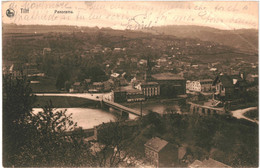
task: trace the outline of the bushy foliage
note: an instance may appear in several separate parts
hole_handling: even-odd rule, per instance
[[[4,90],[3,109],[3,166],[38,166],[36,167],[44,166],[88,166],[88,144],[84,143],[82,131],[75,131],[76,124],[71,120],[71,115],[67,115],[66,111],[56,111],[53,107],[51,101],[46,105],[41,112],[35,113],[33,112],[31,107],[34,99],[29,84],[25,78],[14,79],[9,76],[5,76],[4,79],[3,92]]]
[[[258,162],[258,125],[244,120],[239,120],[229,116],[210,116],[188,115],[181,115],[174,113],[170,114],[166,114],[162,116],[151,113],[143,117],[141,127],[133,142],[134,143],[143,142],[143,144],[147,142],[147,140],[155,136],[161,137],[162,138],[173,144],[181,145],[185,145],[188,147],[187,152],[190,162],[192,162],[196,159],[201,160],[210,157],[231,166],[257,166]],[[144,149],[141,148],[136,150],[141,154]],[[161,129],[161,125],[165,125],[165,130]],[[156,124],[159,120],[162,124]]]
[[[28,120],[32,117],[31,114],[32,109],[31,106],[34,101],[35,97],[31,95],[31,90],[27,81],[26,78],[19,78],[13,79],[13,76],[9,75],[5,75],[3,78],[3,152],[3,160],[4,166],[9,166],[13,165],[16,161],[15,155],[21,155],[22,147],[29,144],[28,139],[34,136],[30,133],[35,130],[29,125],[27,124]]]

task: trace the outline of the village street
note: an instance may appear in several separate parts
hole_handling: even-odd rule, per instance
[[[244,113],[246,113],[248,111],[253,110],[257,110],[257,107],[251,107],[244,109],[240,109],[232,111],[231,112],[233,116],[239,119],[241,119],[242,118],[252,122],[254,122],[258,124],[260,123],[256,120],[253,120],[245,116],[244,117]]]

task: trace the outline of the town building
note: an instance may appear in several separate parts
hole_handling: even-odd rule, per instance
[[[190,168],[199,168],[208,167],[223,168],[231,168],[231,167],[225,164],[215,160],[211,158],[207,159],[206,159],[202,161],[196,160],[191,164],[187,167]]]
[[[153,138],[149,140],[144,144],[145,148],[145,155],[148,160],[154,165],[158,167],[173,167],[177,165],[178,165],[178,147],[160,138],[156,137]]]
[[[188,90],[198,92],[206,92],[211,91],[214,87],[212,86],[213,80],[211,79],[202,79],[204,80],[192,81],[187,81],[186,86]]]
[[[75,93],[79,93],[84,91],[83,90],[82,86],[80,82],[75,82],[70,89],[69,92]]]
[[[92,89],[96,90],[98,92],[103,92],[104,88],[104,83],[102,82],[93,82],[92,87]]]
[[[150,97],[156,97],[160,95],[160,87],[158,83],[156,82],[142,82],[144,83],[140,83],[140,89],[145,97],[147,98]]]
[[[124,102],[126,102],[126,93],[128,93],[124,90],[116,89],[117,90],[113,90],[112,93],[111,97],[111,101],[119,103]]]
[[[84,82],[83,80],[82,84],[84,87],[85,92],[87,92],[87,91],[91,85],[91,79],[84,79]]]
[[[103,81],[104,87],[103,91],[106,92],[111,91],[112,87],[113,89],[114,81],[111,79],[108,80],[104,82]]]
[[[160,85],[156,82],[154,82],[152,81],[151,72],[152,67],[151,66],[149,56],[147,59],[145,71],[144,78],[144,80],[139,82],[135,80],[137,79],[135,78],[136,79],[131,82],[134,84],[134,87],[141,91],[145,97],[146,98],[155,97],[160,95]],[[134,81],[138,82],[137,86],[133,81]]]
[[[186,80],[182,77],[178,75],[168,72],[164,73],[155,74],[151,75],[152,79],[152,81],[157,82],[160,86],[160,95],[165,96],[169,96],[170,93],[172,95],[169,97],[174,97],[178,95],[182,95],[186,94]]]
[[[224,101],[230,101],[239,98],[241,98],[241,94],[246,91],[247,84],[244,78],[243,74],[237,75],[227,75],[222,73],[218,75],[213,82],[213,87],[214,85],[216,90],[213,97],[213,99]]]
[[[120,88],[113,90],[112,95],[112,101],[119,103],[122,102],[137,102],[144,101],[145,99],[144,95],[143,95],[142,91],[138,90],[139,89],[128,88],[120,87]]]
[[[126,93],[126,101],[129,102],[140,102],[145,100],[145,98],[142,91],[135,89],[130,89],[132,90],[128,90]]]

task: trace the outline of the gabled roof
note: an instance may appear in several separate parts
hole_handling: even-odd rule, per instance
[[[215,160],[211,158],[207,159],[206,159],[201,162],[202,161],[196,160],[191,164],[190,163],[189,168],[197,168],[208,167],[223,168],[231,168],[231,167],[225,164]]]
[[[76,86],[80,86],[81,83],[80,82],[76,82],[72,85]]]
[[[185,157],[186,152],[186,148],[184,147],[179,147],[178,152],[178,159],[183,159],[184,155]]]
[[[199,82],[213,82],[213,80],[211,79],[201,79],[203,80],[199,80]]]
[[[93,85],[98,86],[103,85],[103,83],[101,82],[93,82]]]
[[[168,142],[164,140],[157,137],[155,137],[149,140],[145,143],[145,146],[154,150],[157,152],[161,151],[168,143]]]
[[[91,79],[85,79],[84,81],[88,83],[92,82],[91,81]]]
[[[205,159],[202,163],[202,167],[212,167],[225,168],[223,167],[227,168],[231,168],[231,167],[225,164],[215,160],[211,158],[207,159],[209,160]]]
[[[194,168],[201,167],[202,166],[202,162],[198,160],[195,160],[190,166],[189,164],[189,168]]]
[[[247,85],[246,81],[242,79],[239,75],[229,75],[223,74],[221,75],[222,74],[218,75],[214,81],[213,82],[213,86],[215,86],[219,80],[220,81],[226,89],[226,87],[241,86],[245,86]]]

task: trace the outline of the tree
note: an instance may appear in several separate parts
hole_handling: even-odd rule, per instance
[[[78,166],[77,160],[82,159],[80,156],[83,151],[87,149],[87,145],[83,142],[83,132],[75,132],[77,124],[72,121],[72,114],[68,115],[66,110],[54,110],[51,100],[47,105],[43,107],[43,110],[32,116],[32,122],[35,128],[37,128],[36,134],[34,138],[31,143],[31,147],[29,147],[31,154],[35,157],[31,158],[31,162],[30,166],[34,165],[39,166]],[[79,151],[75,151],[76,148]]]
[[[56,88],[60,90],[60,89],[64,88],[65,84],[66,81],[69,80],[69,73],[63,66],[60,70],[60,71],[57,77],[56,84]]]
[[[94,158],[95,166],[106,167],[117,167],[121,163],[128,157],[129,157],[129,153],[127,149],[131,142],[131,134],[127,129],[127,128],[122,125],[122,122],[118,121],[116,122],[111,122],[107,124],[102,124],[99,129],[98,138],[97,144],[95,145],[94,150],[92,150],[94,153]]]
[[[36,98],[32,95],[32,91],[27,80],[25,76],[23,76],[20,78],[15,78],[10,75],[4,75],[3,78],[3,166],[9,166],[16,165],[17,160],[14,156],[20,154],[24,145],[27,145],[28,141],[27,140],[32,136],[29,131],[33,129],[28,123],[31,117],[32,105],[35,99]]]
[[[32,104],[35,98],[32,94],[29,84],[25,77],[13,79],[11,76],[4,76],[3,83],[3,91],[4,95],[3,100],[3,165],[8,167],[15,166],[34,166],[38,167],[43,166],[88,166],[89,155],[88,154],[89,144],[84,142],[84,139],[82,130],[76,130],[76,124],[71,119],[71,115],[67,115],[65,110],[56,111],[54,110],[51,100],[47,105],[43,107],[43,111],[36,113],[32,112]]]

